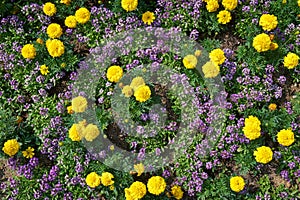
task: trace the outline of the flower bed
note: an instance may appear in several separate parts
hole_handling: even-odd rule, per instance
[[[110,199],[125,200],[155,199],[300,199],[300,118],[299,71],[300,41],[300,1],[272,0],[259,2],[254,0],[132,0],[98,1],[57,0],[52,2],[2,1],[0,8],[0,68],[0,107],[0,158],[6,160],[0,168],[0,199],[7,199]]]

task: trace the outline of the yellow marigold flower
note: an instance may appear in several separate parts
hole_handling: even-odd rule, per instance
[[[270,48],[271,43],[271,39],[270,39],[269,35],[268,35],[264,33],[257,35],[253,40],[252,46],[256,49],[256,51],[260,52],[264,52],[269,50]]]
[[[222,5],[223,5],[225,9],[230,10],[230,11],[236,8],[238,4],[238,0],[222,0]]]
[[[101,181],[101,179],[99,175],[95,172],[91,172],[91,173],[87,175],[86,179],[86,183],[89,187],[94,188],[100,185]]]
[[[71,1],[72,0],[61,0],[60,3],[62,3],[66,5],[70,5]]]
[[[226,24],[231,21],[232,17],[231,18],[231,13],[229,11],[225,10],[221,11],[220,11],[217,16],[218,20],[218,22],[222,24]]]
[[[109,148],[111,151],[114,151],[115,148],[114,145],[110,145]]]
[[[125,188],[125,194],[126,200],[137,200],[141,199],[146,195],[147,189],[145,184],[141,182],[137,181],[133,182],[129,188]]]
[[[262,146],[257,148],[253,155],[254,155],[257,162],[265,164],[269,163],[272,159],[273,157],[273,153],[270,147]]]
[[[272,42],[270,46],[270,50],[276,50],[278,48],[278,44],[274,42]]]
[[[151,177],[148,181],[147,186],[149,193],[156,195],[159,195],[164,192],[164,191],[166,187],[166,183],[164,179],[162,177],[158,176],[155,176]]]
[[[188,55],[184,57],[183,60],[183,65],[188,69],[194,69],[197,65],[198,61],[196,56],[194,55]]]
[[[151,22],[152,24],[155,19],[155,16],[153,12],[148,11],[146,12],[142,15],[142,21],[146,24],[151,25]]]
[[[204,74],[204,77],[207,78],[212,78],[216,77],[219,73],[220,71],[220,67],[212,62],[210,61],[208,62],[204,65],[202,66],[202,70]]]
[[[178,200],[182,199],[183,195],[183,192],[180,186],[176,185],[171,188],[171,193],[174,197],[174,198]]]
[[[87,125],[86,120],[82,120],[84,121],[80,121],[78,124],[74,124],[76,125],[76,129],[78,134],[81,140],[82,139],[85,137],[85,132],[84,132],[86,125]]]
[[[110,82],[114,82],[116,83],[122,78],[123,74],[123,69],[119,66],[113,65],[115,66],[112,66],[108,68],[106,76]]]
[[[230,180],[230,186],[231,190],[235,192],[239,192],[243,190],[245,186],[245,183],[244,179],[240,176],[234,176],[236,177],[232,177]]]
[[[44,4],[43,8],[43,12],[47,15],[49,16],[53,16],[56,12],[57,10],[54,4],[50,2],[48,2]]]
[[[22,151],[23,157],[27,158],[31,158],[35,155],[34,150],[34,148],[30,147],[29,147],[24,151]]]
[[[217,10],[219,7],[218,1],[216,0],[207,0],[207,3],[206,8],[208,12],[213,12],[217,11]]]
[[[112,185],[108,188],[111,188],[109,189],[113,191],[115,189],[114,185]]]
[[[40,38],[37,38],[36,43],[37,41],[37,43],[42,45],[44,41]]]
[[[124,94],[124,96],[128,98],[132,96],[133,95],[133,91],[131,87],[129,85],[125,85],[127,86],[124,86],[122,90],[122,94]]]
[[[263,30],[270,31],[276,28],[278,24],[277,17],[273,15],[269,14],[264,14],[260,17],[259,24],[261,27],[262,25]]]
[[[282,3],[285,4],[287,3],[287,0],[282,0]]]
[[[128,12],[133,11],[137,8],[138,4],[138,0],[122,0],[121,3],[122,8]]]
[[[53,39],[55,38],[59,38],[62,34],[62,29],[60,25],[56,23],[51,23],[47,28],[47,30],[46,30],[49,37]]]
[[[4,144],[3,149],[2,147],[2,151],[6,154],[10,156],[14,156],[19,150],[20,146],[16,139],[10,139],[12,140],[7,140]]]
[[[300,8],[300,0],[298,0],[298,5]]]
[[[67,109],[68,114],[73,114],[72,106],[68,106]]]
[[[22,56],[27,59],[31,59],[35,58],[36,54],[36,50],[34,46],[32,45],[34,44],[28,44],[24,45],[21,51]]]
[[[213,64],[220,65],[224,63],[226,58],[223,50],[219,49],[215,49],[209,53],[209,57],[212,62],[213,62],[215,63]]]
[[[260,126],[261,124],[260,120],[256,117],[252,115],[245,119],[245,127],[244,125],[243,130],[245,137],[249,139],[250,140],[254,140],[260,137],[261,133],[260,134],[261,128]]]
[[[100,132],[97,126],[93,124],[88,124],[90,125],[87,125],[83,131],[84,136],[86,140],[91,142],[92,141],[96,138],[97,138],[100,133]]]
[[[77,21],[75,16],[71,15],[67,17],[66,18],[65,20],[64,23],[68,28],[75,28],[77,24]]]
[[[144,174],[145,169],[143,164],[141,163],[134,165],[134,168],[137,173],[138,173],[137,176],[140,176],[143,172]]]
[[[272,103],[268,106],[268,107],[270,111],[272,111],[276,110],[277,106],[276,104]]]
[[[72,99],[72,107],[73,111],[77,113],[81,113],[85,111],[88,105],[88,103],[85,97],[81,96],[79,96],[77,97]]]
[[[61,42],[61,41],[57,39],[51,40],[50,39],[46,41],[46,46],[49,53],[52,57],[59,57],[64,54],[65,48],[63,42]]]
[[[69,138],[73,141],[80,141],[81,139],[81,138],[78,132],[77,127],[78,124],[73,124],[71,128],[69,130]]]
[[[49,72],[48,67],[46,65],[42,65],[41,67],[40,65],[40,71],[42,75],[47,75]]]
[[[89,10],[83,7],[83,8],[78,9],[75,13],[75,16],[78,23],[84,24],[88,22],[90,18],[90,14]]]
[[[299,63],[299,56],[294,53],[289,52],[287,55],[287,56],[284,57],[284,63],[283,63],[285,67],[289,68],[287,69],[292,69],[296,67]]]
[[[197,58],[198,57],[201,56],[202,52],[201,50],[196,50],[194,54]]]
[[[151,91],[149,87],[150,86],[144,85],[146,86],[140,86],[134,93],[134,95],[136,99],[136,101],[143,102],[147,101],[150,97],[151,95]]]
[[[145,84],[145,83],[144,79],[140,76],[133,78],[130,84],[130,86],[135,92],[137,89],[138,88],[141,86],[144,86]]]
[[[270,34],[269,36],[271,41],[274,40],[275,36],[274,34]]]
[[[114,181],[112,179],[114,178],[113,174],[112,174],[108,172],[103,172],[101,176],[101,183],[105,186],[109,186],[114,184]]]
[[[294,143],[295,139],[294,138],[294,132],[293,134],[292,130],[286,129],[282,129],[284,130],[279,131],[277,135],[277,140],[279,143],[280,144],[284,146],[289,146]]]

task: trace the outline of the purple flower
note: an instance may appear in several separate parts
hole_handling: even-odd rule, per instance
[[[47,108],[42,108],[38,109],[40,110],[39,114],[40,112],[40,115],[45,116],[48,114],[48,110],[50,109]]]

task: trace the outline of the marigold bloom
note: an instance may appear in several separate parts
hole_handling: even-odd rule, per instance
[[[44,4],[43,8],[43,12],[47,15],[49,16],[53,16],[56,12],[57,10],[54,4],[50,2],[48,2]]]
[[[232,18],[231,15],[231,13],[229,11],[225,10],[221,11],[220,11],[217,16],[218,20],[218,22],[222,24],[226,24],[230,22]]]
[[[78,9],[75,13],[75,17],[78,23],[84,24],[88,22],[90,18],[90,14],[89,10],[83,7],[83,8]]]
[[[159,195],[164,192],[166,187],[166,183],[164,179],[165,178],[163,178],[159,176],[155,176],[151,177],[148,181],[147,186],[149,193],[156,195]]]
[[[144,174],[145,169],[144,165],[141,163],[134,165],[134,168],[137,173],[138,173],[137,176],[140,176],[143,172]]]
[[[101,179],[99,175],[95,172],[91,172],[91,173],[87,175],[86,179],[86,183],[89,187],[94,188],[100,185],[101,181]]]
[[[218,1],[216,0],[208,0],[207,3],[206,8],[208,12],[213,12],[217,11],[217,10],[219,7]]]
[[[244,125],[243,130],[245,137],[249,139],[250,140],[254,140],[260,137],[261,133],[260,134],[261,129],[260,125],[262,124],[258,118],[251,115],[247,118],[245,120],[245,127]]]
[[[128,12],[133,11],[137,8],[138,4],[138,0],[122,0],[121,3],[122,8]]]
[[[198,57],[201,56],[202,52],[201,50],[196,50],[194,54],[197,58]]]
[[[47,75],[49,72],[48,67],[46,65],[42,65],[41,67],[40,65],[40,71],[42,75]]]
[[[183,65],[188,69],[194,69],[197,65],[198,61],[196,56],[194,55],[190,55],[192,54],[185,56],[183,59]]]
[[[31,59],[35,58],[36,54],[36,50],[34,46],[32,45],[34,44],[28,44],[24,45],[21,51],[22,56],[27,59]]]
[[[80,121],[78,124],[74,124],[76,125],[76,130],[81,140],[82,139],[85,137],[85,133],[84,131],[86,127],[87,123],[86,120],[84,120]]]
[[[175,199],[179,200],[182,199],[183,195],[183,192],[180,186],[176,185],[171,188],[171,193]]]
[[[146,195],[147,191],[146,185],[144,183],[137,181],[133,182],[129,188],[125,188],[125,194],[126,200],[137,200],[141,199]]]
[[[91,142],[92,141],[96,138],[97,138],[100,133],[100,132],[97,126],[93,124],[88,124],[83,131],[84,136],[86,140]]]
[[[273,157],[273,153],[270,147],[262,146],[257,148],[253,155],[254,155],[257,162],[265,164],[269,163],[272,159]]]
[[[276,28],[278,24],[277,17],[273,15],[269,14],[264,14],[260,17],[259,24],[261,27],[262,25],[263,30],[270,31]]]
[[[220,67],[212,62],[210,61],[208,62],[204,65],[202,67],[202,72],[204,73],[204,77],[207,78],[212,78],[216,77],[219,73],[220,71]]]
[[[49,37],[53,39],[55,38],[59,38],[62,34],[62,29],[60,25],[56,23],[51,23],[47,28],[47,30],[46,30]]]
[[[68,28],[75,28],[77,24],[77,21],[75,16],[71,15],[67,17],[66,18],[65,20],[64,23]]]
[[[272,42],[270,46],[270,50],[276,50],[278,48],[278,44],[274,42]]]
[[[280,144],[284,146],[289,146],[293,144],[295,140],[294,137],[294,132],[293,134],[292,130],[286,129],[282,129],[282,130],[278,132],[277,136],[277,140],[279,143]]]
[[[73,114],[73,111],[72,106],[68,106],[67,109],[68,114]]]
[[[239,192],[243,190],[245,186],[245,183],[244,179],[240,176],[234,176],[236,177],[232,177],[230,180],[230,186],[231,190],[235,192]]]
[[[223,64],[224,63],[226,58],[223,50],[222,50],[218,48],[219,49],[215,49],[213,50],[209,53],[209,57],[212,62],[214,62],[214,64],[219,65]]]
[[[79,132],[78,134],[77,125],[79,124],[73,124],[71,128],[69,130],[69,138],[73,141],[80,141],[81,139]]]
[[[285,67],[289,68],[287,69],[292,69],[296,67],[299,63],[299,56],[294,53],[289,52],[287,55],[287,56],[284,57],[284,63],[283,63]]]
[[[145,85],[145,81],[144,80],[141,76],[136,76],[138,77],[133,78],[130,84],[130,87],[135,91],[137,91],[135,90],[141,86],[144,86]]]
[[[155,19],[155,16],[153,12],[148,11],[146,12],[142,15],[142,21],[146,24],[151,25]]]
[[[222,0],[222,4],[226,10],[230,10],[230,11],[236,8],[238,4],[238,0]]]
[[[114,181],[112,179],[114,178],[113,174],[112,174],[108,172],[103,172],[101,176],[101,183],[105,186],[109,186],[114,184]]]
[[[134,93],[134,95],[136,99],[136,101],[143,102],[147,101],[150,97],[151,95],[151,91],[149,87],[150,86],[144,85],[146,86],[140,86]]]
[[[60,3],[62,3],[66,5],[70,5],[71,1],[72,0],[61,0]]]
[[[108,68],[106,76],[110,82],[116,82],[114,83],[120,82],[118,81],[122,78],[123,74],[123,69],[119,66],[113,65],[115,66],[112,66]]]
[[[252,46],[256,49],[256,51],[260,52],[264,52],[269,50],[271,45],[271,40],[269,36],[270,35],[268,35],[264,33],[257,35],[253,40]]]
[[[57,39],[51,40],[50,39],[46,41],[46,46],[49,53],[52,57],[59,57],[64,54],[65,48],[63,42],[61,42],[61,41]]]
[[[37,41],[37,43],[42,45],[44,41],[40,38],[37,38],[36,43]]]
[[[22,151],[23,157],[27,158],[31,158],[35,155],[34,150],[34,148],[30,147],[29,147],[24,151]]]
[[[20,146],[16,139],[10,139],[12,140],[7,140],[4,144],[3,149],[2,147],[2,151],[6,154],[10,156],[14,156],[19,150]]]
[[[88,105],[88,103],[85,97],[81,96],[79,96],[77,97],[72,99],[72,107],[73,111],[77,113],[81,113],[85,111]]]
[[[132,96],[133,94],[133,90],[129,85],[125,85],[127,86],[124,86],[122,90],[122,94],[124,94],[124,96],[128,98]]]
[[[276,110],[277,106],[276,104],[272,103],[268,106],[269,110],[273,111]]]

